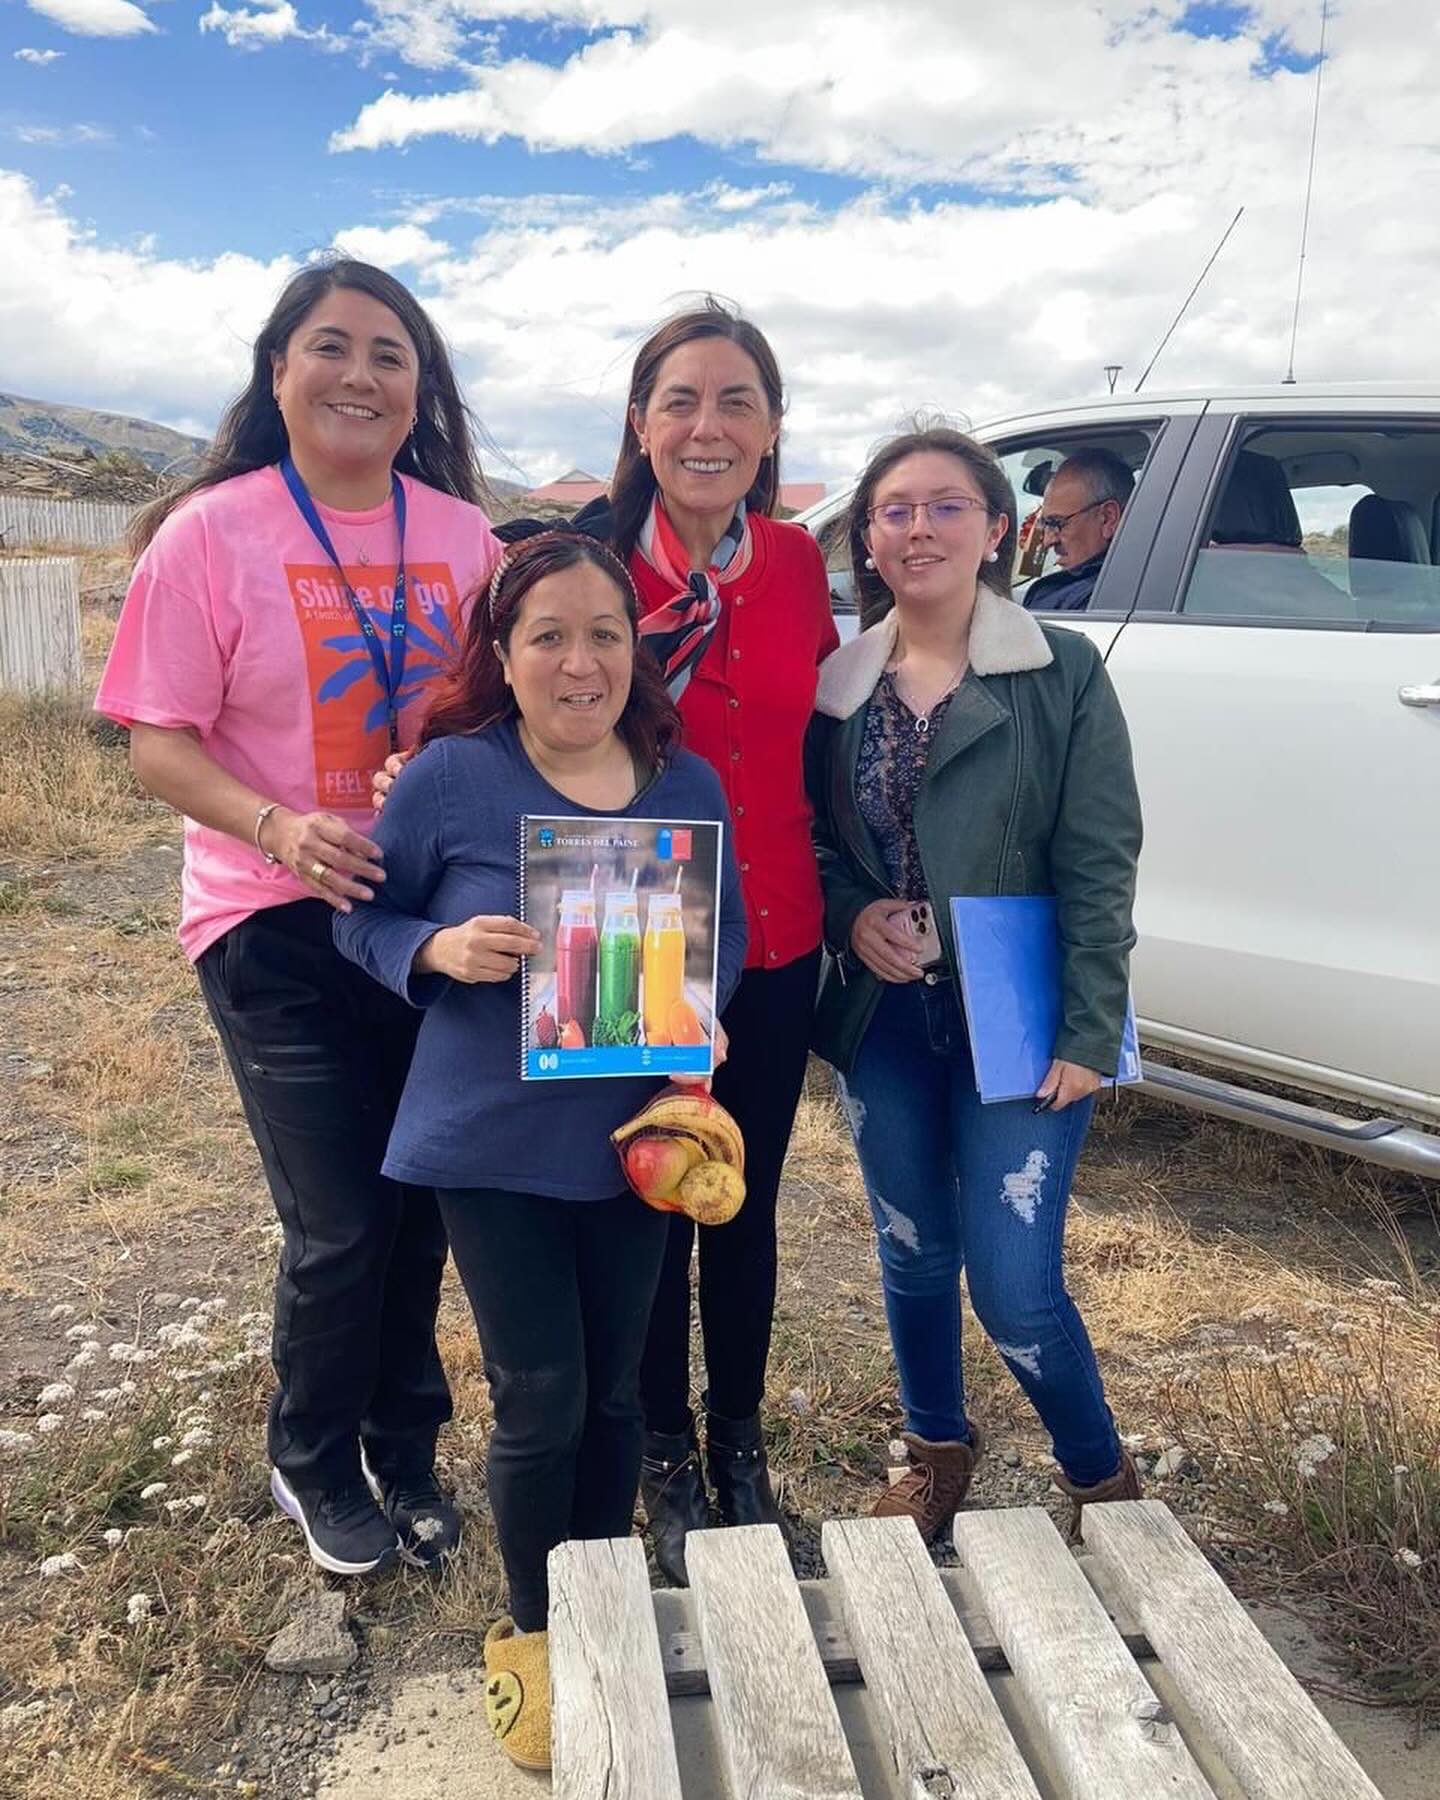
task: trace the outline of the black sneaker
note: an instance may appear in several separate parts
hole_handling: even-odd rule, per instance
[[[380,1476],[373,1470],[362,1447],[361,1466],[370,1492],[399,1537],[401,1557],[416,1567],[435,1568],[458,1550],[462,1529],[459,1511],[441,1490],[432,1471],[406,1476]]]
[[[271,1471],[270,1487],[275,1504],[301,1528],[312,1560],[325,1571],[344,1576],[370,1574],[391,1564],[401,1552],[395,1529],[377,1507],[364,1480],[358,1478],[328,1491],[294,1490],[278,1467]]]

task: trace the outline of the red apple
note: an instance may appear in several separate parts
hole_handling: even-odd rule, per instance
[[[625,1167],[630,1183],[641,1198],[652,1204],[671,1200],[691,1165],[690,1153],[683,1141],[658,1135],[641,1135],[632,1140],[625,1152]]]

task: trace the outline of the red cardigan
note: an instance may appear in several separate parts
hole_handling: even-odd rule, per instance
[[[714,637],[679,702],[687,746],[716,768],[730,806],[749,931],[746,968],[775,969],[817,948],[822,934],[822,900],[810,831],[811,812],[803,787],[802,744],[814,707],[818,664],[839,646],[822,554],[805,528],[751,515],[753,553],[747,569],[732,583],[721,583],[722,610]],[[644,614],[673,599],[673,589],[637,552],[629,563]]]

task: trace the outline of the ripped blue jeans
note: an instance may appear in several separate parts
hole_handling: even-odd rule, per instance
[[[932,1441],[964,1441],[971,1436],[964,1404],[959,1283],[963,1268],[974,1313],[1045,1423],[1062,1471],[1079,1486],[1102,1482],[1117,1470],[1121,1451],[1090,1340],[1062,1277],[1064,1222],[1070,1186],[1093,1108],[1092,1100],[1037,1115],[1030,1100],[982,1105],[976,1090],[966,1030],[950,982],[887,986],[842,1092],[875,1221],[886,1311],[909,1431]]]

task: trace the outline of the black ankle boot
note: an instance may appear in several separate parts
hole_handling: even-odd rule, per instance
[[[707,1461],[709,1477],[724,1525],[777,1524],[788,1539],[788,1529],[772,1492],[759,1413],[742,1420],[729,1419],[707,1410]]]
[[[709,1511],[693,1418],[687,1429],[678,1435],[645,1432],[640,1485],[657,1566],[671,1584],[688,1586],[684,1556],[686,1533],[709,1526]]]

